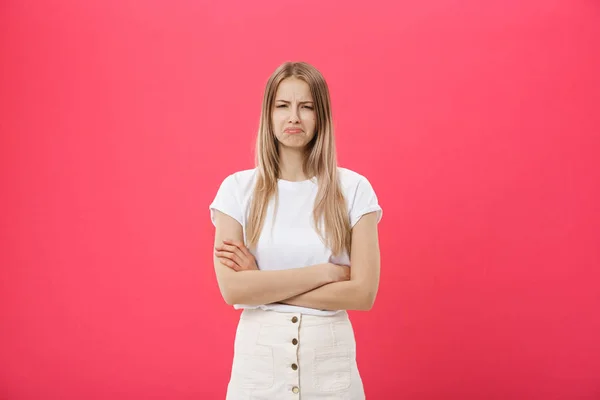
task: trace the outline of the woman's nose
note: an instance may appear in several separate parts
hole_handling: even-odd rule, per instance
[[[289,121],[292,122],[298,122],[299,120],[299,115],[296,109],[294,108],[292,108],[290,112]]]

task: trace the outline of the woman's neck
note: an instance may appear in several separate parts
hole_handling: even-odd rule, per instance
[[[301,181],[309,179],[303,170],[304,159],[304,155],[302,151],[296,149],[280,148],[279,159],[279,179],[290,181]]]

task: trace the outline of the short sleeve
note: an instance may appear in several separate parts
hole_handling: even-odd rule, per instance
[[[238,186],[234,175],[230,175],[224,179],[219,188],[214,199],[209,207],[211,221],[216,227],[215,220],[215,214],[214,209],[228,215],[238,221],[243,227],[242,209],[238,191]]]
[[[363,215],[372,212],[377,212],[377,224],[382,218],[383,210],[379,204],[377,196],[372,186],[367,178],[361,177],[357,187],[350,211],[350,221],[351,229],[358,222]]]

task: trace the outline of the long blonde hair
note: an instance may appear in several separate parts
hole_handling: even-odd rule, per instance
[[[317,177],[318,190],[313,209],[313,221],[321,240],[332,250],[333,255],[339,255],[345,249],[350,255],[351,243],[351,233],[347,207],[338,178],[336,150],[329,92],[326,81],[316,68],[306,62],[286,62],[278,67],[268,79],[263,98],[261,115],[255,151],[257,172],[256,183],[251,201],[247,231],[247,245],[250,249],[257,244],[265,219],[270,198],[275,196],[277,210],[278,192],[277,180],[280,172],[278,146],[272,124],[272,115],[277,88],[284,79],[291,77],[301,79],[309,85],[316,112],[316,130],[315,135],[307,147],[303,163],[304,172],[310,177]],[[321,219],[324,225],[324,234],[321,230]]]

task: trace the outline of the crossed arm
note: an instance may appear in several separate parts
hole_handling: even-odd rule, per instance
[[[223,297],[228,304],[265,304],[278,302],[293,305],[326,310],[369,310],[373,305],[378,289],[380,270],[380,257],[377,227],[377,216],[374,212],[365,215],[357,222],[352,230],[352,240],[350,278],[342,281],[338,280],[327,264],[319,264],[296,269],[271,271],[250,270],[236,271],[227,266],[215,255],[214,264],[218,283]],[[243,242],[243,234],[241,225],[228,215],[216,211],[216,223],[215,246],[221,244],[225,238]]]

